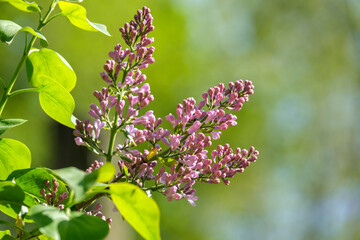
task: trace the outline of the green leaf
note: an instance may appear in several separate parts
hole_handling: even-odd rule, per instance
[[[62,124],[69,127],[74,128],[74,125],[71,119],[75,106],[75,103],[73,98],[69,92],[59,84],[51,78],[47,76],[41,75],[37,79],[42,82],[42,86],[39,89],[39,98],[40,104],[45,113],[52,118]]]
[[[111,181],[113,178],[115,174],[116,170],[114,166],[111,163],[107,162],[97,170],[95,171],[99,171],[98,176],[96,181],[101,183],[105,183]]]
[[[26,122],[28,120],[20,119],[0,119],[0,135],[4,133],[6,130],[20,125]]]
[[[25,194],[21,188],[14,183],[10,181],[4,181],[0,182],[0,211],[11,217],[16,219],[18,214],[20,213],[22,208],[22,204],[25,198]]]
[[[0,231],[0,239],[6,235],[11,235],[10,230],[2,230],[4,231]]]
[[[40,39],[40,45],[45,48],[48,47],[48,42],[43,40],[44,39]]]
[[[40,232],[57,240],[88,240],[90,239],[95,240],[99,239],[104,239],[108,233],[109,229],[107,222],[98,217],[90,216],[80,212],[69,212],[68,214],[64,211],[60,211],[59,209],[49,206],[37,205],[30,208],[30,214],[40,228]]]
[[[70,65],[61,55],[54,51],[46,48],[39,49],[32,49],[27,59],[26,64],[26,69],[29,82],[32,86],[37,87],[41,87],[43,83],[41,76],[46,76],[57,82],[69,92],[75,87],[76,82],[77,78],[75,73]]]
[[[45,235],[41,235],[37,238],[39,238],[39,240],[52,240],[54,239]]]
[[[10,230],[3,230],[5,231],[0,231],[0,238],[1,240],[6,239],[7,235],[8,236],[12,237],[11,236]]]
[[[18,33],[22,31],[24,32],[28,32],[46,42],[47,41],[45,37],[40,31],[32,29],[31,27],[22,27],[14,22],[7,20],[0,20],[0,38],[2,42],[6,42],[7,44],[11,44],[17,33]]]
[[[45,41],[47,44],[47,39],[45,37],[42,33],[41,31],[33,29],[33,28],[26,26],[28,27],[23,27],[20,31],[28,32],[32,34],[32,35],[37,37],[41,39],[39,40]]]
[[[60,1],[71,2],[83,2],[83,0],[62,0]]]
[[[72,191],[74,191],[75,201],[75,202],[79,202],[84,199],[86,198],[86,194],[92,186],[96,183],[98,176],[98,172],[88,173],[85,172],[74,167],[71,167],[67,168],[56,170],[56,172],[69,186]]]
[[[10,44],[14,37],[21,28],[21,26],[11,21],[7,20],[0,20],[0,37],[1,41]]]
[[[32,2],[30,3],[23,0],[0,0],[0,4],[2,2],[7,2],[12,5],[16,8],[22,11],[29,12],[31,12],[36,11],[41,12],[41,11],[38,5],[34,2]]]
[[[118,209],[122,215],[137,232],[144,238],[153,240],[160,239],[160,214],[159,209],[155,201],[147,196],[147,194],[138,187],[134,185],[127,183],[118,183],[114,184],[110,184],[111,197],[115,204]]]
[[[30,150],[22,143],[16,140],[4,138],[0,138],[0,179],[6,179],[9,174],[13,171],[18,169],[29,168],[31,163],[31,157]]]
[[[58,4],[64,16],[66,16],[73,25],[81,29],[88,31],[99,31],[106,35],[110,36],[105,25],[97,23],[94,23],[90,21],[86,18],[86,9],[80,5],[68,2],[64,2],[62,1],[58,3]]]
[[[40,193],[40,189],[47,189],[45,184],[45,180],[50,180],[50,187],[52,187],[52,179],[56,178],[59,184],[57,192],[57,197],[64,192],[68,192],[65,183],[57,176],[55,172],[50,169],[44,168],[31,168],[29,169],[25,169],[17,170],[10,174],[7,179],[9,181],[13,181],[23,190],[25,194],[25,199],[23,203],[30,207],[41,202],[44,203],[48,202],[44,198]],[[65,204],[68,202],[68,198],[61,203]]]

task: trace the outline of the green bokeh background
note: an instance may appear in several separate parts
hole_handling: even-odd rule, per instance
[[[49,42],[49,47],[60,53],[72,66],[78,77],[78,82],[72,93],[76,102],[75,115],[82,119],[87,118],[88,107],[94,100],[91,93],[105,85],[99,76],[108,54],[121,39],[118,28],[131,19],[137,9],[145,5],[151,8],[154,19],[155,31],[149,35],[155,37],[156,62],[143,72],[147,75],[155,101],[149,105],[159,117],[175,112],[176,106],[183,99],[191,96],[200,101],[202,92],[221,82],[226,83],[240,79],[251,79],[255,86],[255,94],[238,114],[238,125],[223,133],[221,140],[213,142],[214,146],[228,142],[233,147],[249,148],[253,144],[260,152],[260,159],[244,172],[232,179],[230,186],[202,184],[197,187],[199,199],[195,208],[189,205],[185,200],[169,202],[162,196],[154,195],[161,211],[161,234],[164,239],[334,239],[360,239],[360,113],[360,2],[356,0],[250,0],[154,0],[150,1],[98,0],[86,0],[81,4],[87,8],[89,20],[107,25],[112,37],[77,29],[64,18],[59,18],[50,23],[43,31]],[[29,119],[28,123],[7,132],[3,136],[21,140],[31,149],[33,166],[55,167],[54,158],[54,145],[59,145],[55,132],[56,124],[41,111],[36,94],[22,94],[10,100],[2,117]],[[8,82],[21,55],[24,37],[20,34],[10,46],[0,44],[0,76]],[[0,4],[0,19],[10,19],[22,25],[37,27],[36,14],[23,13],[6,4]],[[141,239],[118,215],[111,212],[112,206],[108,206],[110,216],[114,216],[111,233],[107,239]],[[23,72],[15,88],[27,87],[27,81]],[[47,6],[49,0],[36,1],[43,6]],[[94,156],[89,155],[89,161],[94,160]]]

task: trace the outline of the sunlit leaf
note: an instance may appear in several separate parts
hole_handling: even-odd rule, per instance
[[[102,166],[96,171],[99,171],[97,180],[95,181],[102,183],[108,182],[113,179],[114,176],[116,171],[115,167],[110,163],[106,163]]]
[[[7,2],[16,8],[22,11],[29,12],[31,12],[36,11],[41,12],[41,11],[38,5],[34,2],[29,3],[29,2],[22,0],[0,0],[0,4],[2,2]]]
[[[61,1],[58,4],[64,16],[66,16],[73,25],[81,29],[88,31],[99,31],[106,35],[110,36],[105,25],[97,23],[94,23],[90,21],[86,18],[86,9],[80,5],[69,2],[65,2]]]
[[[41,232],[46,235],[51,237],[55,240],[90,240],[88,239],[97,240],[104,239],[108,233],[109,229],[107,222],[98,217],[90,216],[80,212],[69,212],[68,215],[65,211],[61,211],[57,208],[49,206],[37,205],[30,208],[30,214],[39,227]]]
[[[31,27],[22,27],[19,25],[11,21],[7,20],[0,20],[0,38],[2,42],[6,42],[7,44],[11,44],[17,33],[18,33],[22,31],[24,32],[28,32],[46,42],[47,42],[46,38],[45,37],[40,31],[32,29]]]
[[[38,236],[39,240],[53,240],[53,238],[47,236],[43,234],[44,235],[40,235],[39,238]]]
[[[74,123],[70,120],[75,107],[75,103],[73,98],[70,93],[53,79],[47,76],[41,75],[37,77],[39,82],[40,80],[42,83],[41,87],[39,87],[39,98],[40,104],[45,113],[52,118],[62,124],[69,127],[74,128]]]
[[[74,88],[77,80],[76,75],[70,65],[61,55],[54,51],[46,48],[39,49],[33,49],[30,53],[27,59],[26,64],[26,69],[29,82],[32,86],[37,87],[41,87],[43,84],[43,80],[41,76],[46,76],[57,82],[65,88],[69,92]]]
[[[26,145],[16,140],[4,138],[0,138],[0,179],[6,179],[9,174],[15,170],[20,169],[29,168],[31,163],[31,157],[30,150],[26,146]]]
[[[126,183],[116,183],[114,184],[110,184],[111,197],[115,204],[117,208],[126,221],[144,238],[153,240],[160,239],[160,214],[159,209],[155,201],[147,196],[147,194],[138,187],[132,184]]]
[[[60,1],[71,2],[83,2],[83,0],[62,0]]]
[[[3,230],[5,231],[0,231],[0,239],[3,240],[3,239],[6,240],[8,235],[9,236],[11,237],[11,235],[10,230]]]
[[[20,125],[26,122],[28,120],[20,119],[0,119],[0,135],[4,133],[6,130]]]

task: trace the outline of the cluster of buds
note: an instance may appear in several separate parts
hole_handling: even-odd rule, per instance
[[[111,228],[111,227],[110,223],[111,225],[112,220],[111,218],[107,218],[103,215],[101,211],[102,207],[102,204],[98,203],[95,206],[95,208],[89,211],[87,211],[84,213],[91,216],[95,216],[100,218],[105,221],[109,224],[109,228]]]
[[[228,144],[217,146],[215,150],[209,152],[208,148],[212,146],[212,141],[220,138],[222,132],[230,127],[237,125],[237,116],[226,111],[239,111],[254,92],[254,86],[250,80],[239,80],[235,82],[230,82],[227,87],[221,83],[209,89],[201,95],[203,99],[197,104],[194,98],[190,97],[177,106],[175,115],[169,114],[165,118],[171,125],[172,129],[166,129],[161,126],[163,119],[155,117],[154,112],[150,110],[139,116],[139,111],[147,106],[154,98],[150,91],[150,85],[146,82],[146,76],[139,70],[146,68],[155,61],[152,55],[155,48],[149,45],[153,43],[155,39],[146,37],[154,28],[152,24],[153,20],[148,7],[138,11],[133,20],[120,29],[123,38],[128,47],[123,49],[120,43],[109,54],[110,59],[106,61],[101,77],[109,86],[99,91],[93,93],[100,105],[91,104],[89,114],[95,119],[93,125],[89,120],[83,121],[78,121],[74,132],[76,144],[86,146],[109,161],[115,156],[119,157],[118,164],[120,171],[112,181],[126,181],[137,185],[146,191],[157,191],[165,195],[169,201],[186,198],[192,206],[198,198],[194,186],[196,182],[204,182],[216,184],[222,182],[226,185],[230,185],[230,180],[236,173],[240,173],[258,158],[259,152],[252,146],[249,150],[237,148],[233,151]],[[108,152],[101,149],[98,145],[100,133],[102,129],[111,131]],[[115,137],[117,133],[123,133],[124,141],[120,144],[115,144]],[[86,172],[90,172],[99,167],[102,163],[95,161]],[[142,144],[146,144],[145,150],[141,151],[135,148]],[[161,165],[159,169],[155,167]]]
[[[113,59],[107,60],[104,66],[105,71],[100,74],[102,79],[109,84],[107,88],[103,88],[102,91],[95,91],[94,95],[99,102],[99,105],[91,104],[89,112],[90,116],[96,119],[92,124],[90,120],[82,121],[78,120],[74,132],[76,145],[85,146],[96,153],[104,155],[104,151],[98,146],[100,133],[103,128],[112,129],[115,125],[118,130],[122,130],[127,137],[130,136],[129,132],[122,128],[131,124],[138,125],[151,124],[150,114],[138,117],[139,111],[155,99],[151,93],[149,84],[146,83],[140,86],[146,79],[146,75],[142,74],[140,70],[155,62],[153,55],[155,48],[149,45],[154,42],[154,38],[147,38],[147,34],[155,29],[152,23],[153,19],[148,8],[144,7],[143,9],[138,11],[134,21],[132,21],[120,29],[123,38],[129,48],[122,49],[121,44],[117,44],[113,51],[109,52],[109,57]],[[110,117],[111,109],[115,109],[115,116]],[[118,79],[120,72],[123,72],[123,77]],[[131,138],[131,144],[135,143]],[[125,101],[125,95],[127,100]]]
[[[254,86],[251,81],[247,80],[243,81],[244,80],[237,80],[239,81],[229,83],[229,88],[225,90],[224,84],[220,83],[218,86],[211,88],[206,92],[204,92],[202,96],[204,100],[199,103],[199,109],[206,105],[211,109],[218,107],[224,107],[230,110],[238,111],[242,108],[243,104],[249,100],[249,95],[252,95],[254,92]]]
[[[50,186],[50,182],[49,180],[45,180],[44,185],[45,183],[46,188],[40,190],[40,194],[43,196],[46,201],[47,202],[42,204],[46,205],[50,205],[58,207],[60,210],[64,209],[64,205],[60,203],[62,203],[68,197],[68,193],[66,192],[61,193],[63,194],[57,194],[58,189],[59,185],[58,181],[54,178],[52,180],[52,189]],[[48,194],[47,192],[48,189]]]
[[[125,23],[124,27],[122,27],[118,30],[122,33],[122,36],[124,40],[127,45],[131,46],[135,43],[136,43],[137,38],[144,36],[148,33],[154,30],[153,22],[153,18],[151,14],[150,13],[150,9],[144,6],[142,10],[138,10],[136,15],[134,15],[134,20],[136,21],[131,20],[129,23]]]
[[[86,169],[86,172],[89,173],[93,172],[94,170],[98,169],[102,166],[103,166],[104,163],[102,162],[100,162],[96,160],[95,159],[94,163],[92,163],[90,167]]]

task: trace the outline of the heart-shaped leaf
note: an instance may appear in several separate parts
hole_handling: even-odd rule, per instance
[[[26,122],[28,120],[20,119],[0,119],[0,135],[4,133],[6,130],[20,125]]]
[[[51,237],[55,240],[87,240],[91,239],[96,240],[104,239],[108,233],[109,229],[107,222],[98,217],[90,216],[80,212],[70,212],[68,215],[65,211],[61,211],[55,207],[39,205],[34,205],[30,210],[30,214],[39,227],[41,232],[46,235]]]
[[[29,168],[31,163],[31,157],[30,150],[26,146],[26,145],[16,140],[4,138],[0,138],[0,179],[6,179],[9,174],[15,170],[20,169]]]
[[[46,38],[45,37],[39,30],[35,30],[30,27],[22,27],[19,25],[11,21],[7,20],[0,20],[0,38],[2,42],[6,42],[7,44],[11,44],[17,33],[22,32],[20,31],[27,32],[28,32],[35,36],[39,38],[43,41],[47,42]]]
[[[39,89],[39,98],[40,104],[45,113],[52,118],[62,124],[69,127],[74,128],[74,124],[71,120],[73,111],[74,111],[75,105],[74,99],[68,91],[53,79],[47,76],[41,75],[37,79],[42,82],[42,86]]]
[[[132,184],[126,183],[116,183],[110,185],[111,198],[122,215],[137,232],[144,238],[153,240],[160,239],[160,214],[159,209],[156,203],[153,199],[149,198],[145,192],[138,187]]]
[[[41,12],[41,11],[38,5],[34,2],[32,2],[30,3],[24,0],[0,0],[0,4],[2,2],[7,2],[12,5],[16,8],[22,11],[29,12],[31,12],[36,11]]]
[[[88,31],[99,31],[106,35],[110,36],[110,35],[105,25],[97,23],[94,23],[90,21],[86,18],[86,9],[80,5],[69,2],[64,2],[62,1],[58,3],[63,15],[66,16],[73,25],[81,29]]]
[[[36,87],[40,87],[43,85],[43,81],[40,76],[46,76],[57,82],[62,86],[69,92],[75,87],[76,82],[77,78],[75,73],[70,65],[61,55],[54,51],[46,48],[39,49],[32,49],[27,59],[26,64],[26,69],[29,82],[32,86]]]

